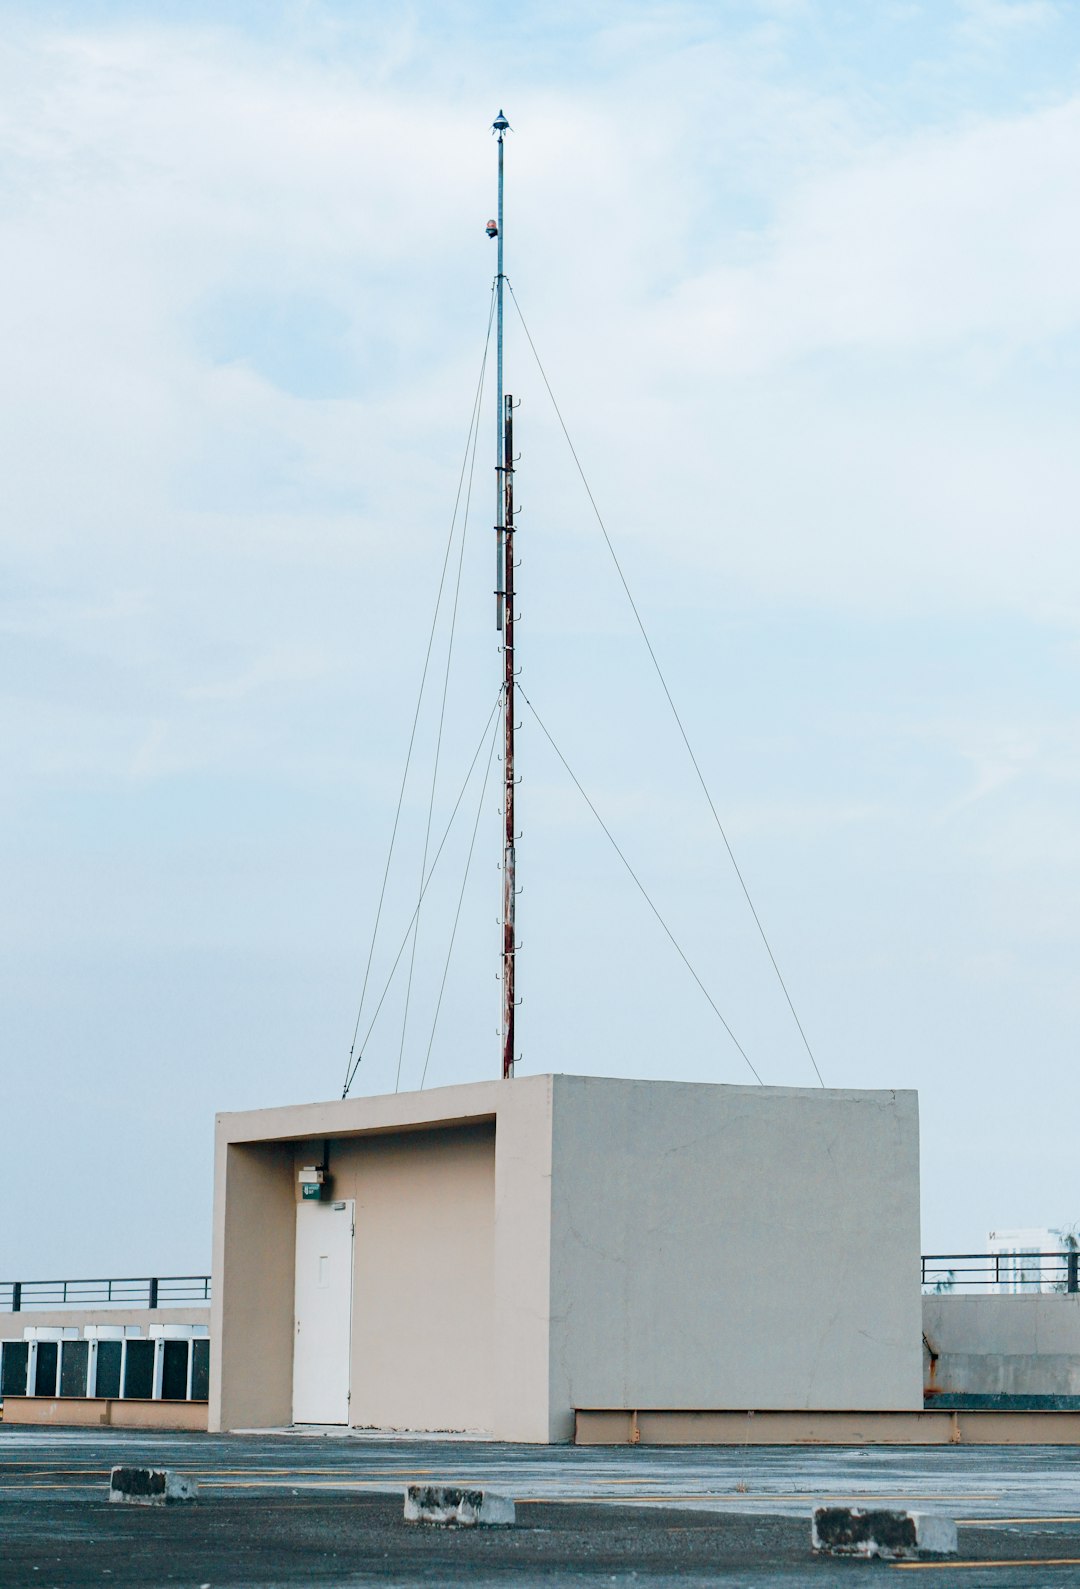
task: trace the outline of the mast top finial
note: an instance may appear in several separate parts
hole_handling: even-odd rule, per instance
[[[500,109],[498,116],[492,125],[492,130],[497,131],[501,137],[504,131],[509,130],[509,123],[504,114],[503,110]]]

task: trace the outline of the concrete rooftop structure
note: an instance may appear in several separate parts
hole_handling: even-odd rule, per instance
[[[210,1429],[253,1428],[307,1422],[393,1429],[478,1431],[506,1440],[546,1442],[571,1439],[575,1408],[714,1410],[720,1409],[917,1410],[922,1407],[917,1096],[912,1092],[771,1088],[541,1075],[431,1090],[218,1116],[216,1146]],[[322,1201],[303,1199],[300,1171],[325,1165]]]

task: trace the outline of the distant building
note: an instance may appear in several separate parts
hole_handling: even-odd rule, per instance
[[[1045,1263],[1039,1255],[1061,1253],[1065,1249],[1060,1235],[1046,1228],[1027,1228],[988,1232],[988,1250],[995,1259],[995,1290],[1001,1293],[1012,1293],[1041,1291],[1050,1292],[1062,1289],[1063,1269],[1061,1265]]]

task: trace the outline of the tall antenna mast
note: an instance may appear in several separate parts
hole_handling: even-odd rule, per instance
[[[497,541],[497,628],[503,637],[504,681],[504,748],[502,966],[502,1078],[513,1078],[515,1062],[515,909],[516,885],[515,818],[514,631],[514,596],[513,399],[504,392],[503,359],[504,302],[504,138],[510,126],[501,109],[492,129],[497,135],[498,157],[498,196],[497,223],[488,223],[488,234],[497,237],[498,254],[496,283],[497,323],[497,432],[496,463],[497,499],[496,537]]]

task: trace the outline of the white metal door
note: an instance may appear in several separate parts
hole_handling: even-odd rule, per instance
[[[348,1424],[354,1217],[353,1200],[324,1203],[311,1201],[297,1203],[295,1271],[295,1322],[293,1379],[293,1419],[294,1423]]]

